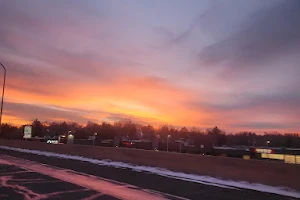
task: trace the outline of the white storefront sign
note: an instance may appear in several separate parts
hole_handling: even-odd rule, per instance
[[[24,129],[24,134],[23,138],[27,139],[32,137],[32,126],[25,126]]]
[[[257,148],[255,149],[256,153],[263,153],[270,154],[274,152],[270,149],[261,149]]]
[[[47,144],[58,144],[58,140],[47,140]]]

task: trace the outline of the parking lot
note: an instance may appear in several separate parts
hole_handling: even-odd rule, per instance
[[[56,179],[52,177],[41,174],[34,172],[25,170],[15,166],[10,165],[0,164],[0,199],[60,199],[68,199],[105,200],[109,200],[118,199],[113,197],[73,184]]]

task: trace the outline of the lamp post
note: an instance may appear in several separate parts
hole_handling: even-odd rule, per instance
[[[68,133],[67,140],[67,144],[73,144],[74,142],[74,135],[73,135],[71,130],[69,130]]]
[[[268,139],[267,143],[267,147],[269,147],[270,141]]]
[[[184,138],[180,138],[179,145],[179,153],[181,153],[182,149],[182,142]]]
[[[95,145],[95,141],[96,139],[97,133],[94,133],[93,142],[93,147]]]
[[[4,94],[5,89],[6,77],[6,69],[2,63],[0,63],[4,70],[4,79],[3,83],[2,96],[1,104],[0,119],[0,136],[2,133],[1,129],[2,121],[2,114],[3,108]]]
[[[168,135],[167,138],[167,153],[169,150],[169,139],[171,136],[172,135]]]

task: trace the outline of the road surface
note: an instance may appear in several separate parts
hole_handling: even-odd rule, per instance
[[[138,195],[144,195],[150,199],[154,198],[159,199],[204,199],[253,200],[263,199],[266,200],[291,200],[295,198],[268,193],[245,189],[233,188],[225,188],[209,185],[202,184],[171,178],[149,173],[134,171],[133,170],[103,166],[81,161],[64,159],[24,153],[0,149],[0,160],[2,159],[2,163],[0,162],[0,174],[2,182],[0,187],[1,199],[22,199],[20,194],[15,191],[19,187],[7,187],[5,180],[14,185],[20,185],[27,188],[38,196],[44,194],[45,199],[109,199],[126,199],[126,195],[119,191],[117,191],[119,187],[109,187],[109,189],[101,188],[101,185],[94,186],[86,185],[83,183],[72,180],[61,180],[61,177],[57,177],[57,174],[61,174],[64,171],[73,173],[75,178],[76,172],[81,176],[87,176],[92,175],[93,179],[100,178],[95,183],[106,181],[113,184],[120,184],[125,191],[130,193],[136,191]],[[34,163],[39,163],[47,164],[47,166],[59,171],[55,173],[45,173],[37,168],[32,167],[27,169],[26,166],[34,166]],[[16,166],[6,163],[3,160],[13,160],[17,157]],[[19,171],[22,173],[16,173],[11,176],[11,180],[4,179],[9,172],[18,172]],[[119,196],[114,194],[114,189],[121,194]],[[23,162],[19,161],[20,158],[27,160]],[[34,161],[33,165],[29,161]],[[24,165],[26,169],[24,173]],[[82,181],[82,178],[77,179]]]
[[[0,176],[1,180],[0,193],[0,199],[15,199],[13,200],[22,199],[82,199],[106,200],[110,200],[118,199],[111,196],[88,189],[81,187],[77,185],[62,181],[36,172],[28,171],[12,165],[0,164]]]

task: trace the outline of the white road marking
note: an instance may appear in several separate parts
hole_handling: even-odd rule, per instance
[[[146,191],[133,189],[125,186],[127,185],[114,184],[111,182],[106,181],[98,177],[76,172],[74,174],[72,170],[57,169],[57,167],[53,168],[51,166],[31,161],[13,157],[9,156],[0,156],[0,164],[4,164],[17,166],[24,169],[36,172],[42,174],[50,176],[82,187],[100,192],[114,197],[126,200],[162,200],[167,199],[163,195],[145,192]]]
[[[84,198],[83,200],[93,200],[104,195],[103,193],[100,193],[93,195],[89,197]]]
[[[26,187],[25,186],[12,183],[13,180],[11,176],[5,176],[1,175],[0,178],[0,185],[3,187],[10,188],[14,190],[17,193],[21,195],[27,200],[27,199],[36,200],[44,198],[48,197],[47,196],[46,194],[39,194],[34,192]]]

